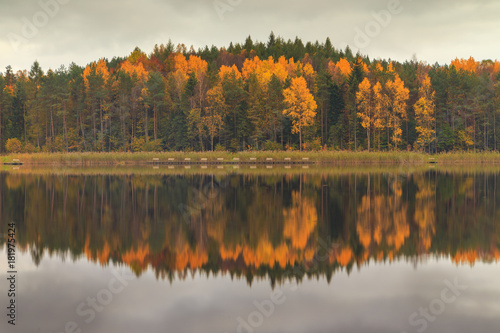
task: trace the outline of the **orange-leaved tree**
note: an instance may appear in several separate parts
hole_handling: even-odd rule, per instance
[[[307,87],[307,81],[302,77],[298,77],[291,80],[291,86],[283,91],[286,108],[283,112],[283,114],[292,118],[292,133],[299,133],[300,150],[302,150],[302,128],[309,126],[313,123],[314,118],[316,114],[317,105],[312,95]]]

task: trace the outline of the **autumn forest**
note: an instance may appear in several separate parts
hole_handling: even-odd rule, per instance
[[[29,70],[14,72],[9,65],[0,76],[0,152],[165,151],[319,150],[324,149],[360,151],[414,150],[432,153],[459,150],[495,151],[499,149],[497,133],[500,125],[497,115],[500,108],[500,62],[490,60],[456,59],[445,65],[423,63],[415,59],[403,62],[377,59],[335,48],[328,39],[323,43],[304,42],[298,38],[287,41],[271,33],[267,42],[255,42],[249,37],[242,43],[232,43],[226,48],[208,47],[197,49],[171,43],[156,45],[149,55],[137,48],[127,57],[103,58],[82,67],[74,64],[44,71],[36,60]]]

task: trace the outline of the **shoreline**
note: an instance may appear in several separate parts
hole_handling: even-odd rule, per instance
[[[236,153],[224,152],[147,152],[129,153],[111,152],[101,153],[95,152],[73,153],[32,153],[7,154],[0,156],[1,164],[6,165],[11,164],[16,160],[25,165],[57,165],[78,166],[151,165],[155,164],[164,165],[184,165],[259,164],[263,165],[268,164],[285,165],[289,164],[342,165],[351,165],[402,164],[417,165],[438,163],[443,164],[500,164],[500,153],[490,152],[456,152],[431,155],[425,153],[400,151],[388,152],[375,152],[329,151],[307,152],[257,151],[259,152],[240,152]]]
[[[41,175],[74,176],[86,175],[91,176],[131,176],[146,177],[150,176],[203,175],[225,176],[233,174],[250,175],[285,175],[305,174],[313,176],[371,175],[385,175],[389,174],[405,176],[432,171],[449,174],[500,174],[500,164],[422,164],[416,165],[378,164],[348,164],[332,166],[323,164],[323,165],[303,165],[282,166],[278,165],[272,166],[260,165],[254,166],[246,165],[238,166],[234,165],[182,166],[161,166],[127,165],[101,166],[97,165],[89,166],[67,165],[28,165],[12,167],[8,166],[0,166],[0,173],[5,173],[13,175]]]

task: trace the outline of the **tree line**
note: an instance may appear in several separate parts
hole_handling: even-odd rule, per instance
[[[335,49],[328,38],[324,43],[302,42],[299,38],[287,41],[271,33],[267,42],[254,42],[249,36],[244,43],[230,44],[227,48],[207,47],[195,50],[182,44],[175,46],[171,43],[156,45],[149,55],[137,48],[127,57],[103,58],[82,67],[75,64],[44,72],[36,60],[29,70],[14,72],[9,65],[0,76],[0,152],[146,151],[265,150],[312,150],[327,149],[350,150],[416,150],[432,152],[459,150],[497,150],[499,121],[496,116],[500,106],[500,62],[491,60],[455,59],[448,65],[430,65],[415,59],[403,62],[370,58],[359,54],[354,55],[348,46],[345,50]]]

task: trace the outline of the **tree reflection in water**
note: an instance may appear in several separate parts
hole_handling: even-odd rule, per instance
[[[422,260],[430,255],[450,257],[457,264],[473,264],[477,261],[491,262],[500,260],[500,203],[496,193],[498,172],[449,172],[429,171],[411,173],[369,172],[294,174],[279,173],[269,174],[179,174],[175,175],[101,174],[0,173],[0,212],[2,221],[16,220],[18,247],[31,253],[34,262],[38,265],[45,254],[78,258],[84,256],[90,261],[104,265],[115,263],[128,265],[138,276],[147,269],[152,269],[160,279],[184,279],[193,272],[228,274],[252,282],[254,278],[270,279],[272,283],[307,277],[326,276],[329,281],[337,270],[351,271],[354,266],[360,267],[369,263],[402,259]],[[1,223],[0,232],[5,233],[6,223]],[[185,213],[178,207],[188,207],[187,220]],[[300,272],[287,276],[289,271]]]

